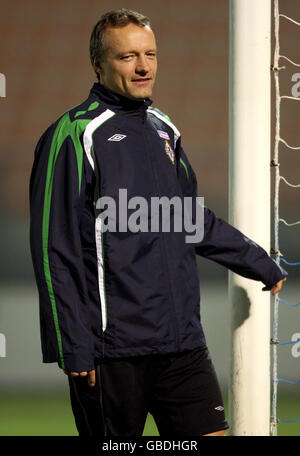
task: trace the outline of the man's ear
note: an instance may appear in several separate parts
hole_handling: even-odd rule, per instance
[[[93,62],[93,67],[95,71],[99,76],[100,78],[101,76],[101,74],[103,70],[102,69],[101,63],[96,57]]]

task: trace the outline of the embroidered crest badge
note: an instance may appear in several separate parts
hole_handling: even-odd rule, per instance
[[[175,156],[174,152],[171,147],[168,141],[169,140],[165,140],[165,151],[168,156],[170,159],[173,165],[174,165],[175,160]]]

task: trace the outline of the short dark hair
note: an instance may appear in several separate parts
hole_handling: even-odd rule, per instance
[[[110,11],[104,14],[96,24],[93,29],[90,40],[90,57],[93,68],[94,64],[99,62],[99,61],[103,60],[106,50],[104,46],[104,33],[107,27],[123,27],[131,23],[141,27],[150,26],[150,22],[149,18],[135,11],[123,8],[122,9]],[[98,80],[100,80],[99,74],[95,70]]]

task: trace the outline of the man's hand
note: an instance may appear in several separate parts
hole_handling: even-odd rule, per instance
[[[272,295],[274,296],[281,290],[283,282],[287,281],[286,280],[286,278],[285,278],[281,280],[274,285],[272,289]],[[271,288],[265,287],[261,290],[265,291],[269,291],[270,289]]]
[[[96,380],[95,370],[92,370],[88,372],[87,371],[79,372],[71,372],[64,369],[63,370],[66,375],[70,375],[72,377],[87,377],[88,385],[91,387],[95,386]]]

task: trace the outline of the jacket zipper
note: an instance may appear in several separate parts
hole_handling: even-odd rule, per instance
[[[167,279],[169,290],[169,295],[171,298],[173,305],[174,314],[175,322],[175,335],[176,341],[175,339],[176,347],[177,351],[180,351],[180,339],[179,341],[180,333],[177,316],[176,309],[174,295],[172,284],[170,280],[170,272],[169,268],[165,243],[164,238],[166,234],[162,232],[160,234],[161,244],[160,242],[162,259],[166,266],[167,274]],[[154,184],[155,190],[159,195],[159,187],[158,178],[153,166],[152,158],[148,152],[147,153],[150,162],[150,166],[152,173]],[[145,123],[146,115],[146,109],[143,114],[142,122],[143,124],[143,133],[144,139],[146,146],[146,151],[148,143],[146,136],[146,127]]]

